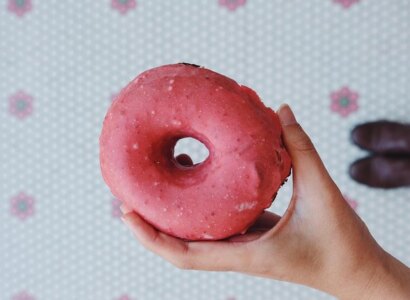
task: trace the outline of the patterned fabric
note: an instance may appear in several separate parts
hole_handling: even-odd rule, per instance
[[[178,300],[330,299],[327,295],[301,286],[238,274],[185,271],[178,270],[139,245],[119,220],[119,200],[113,198],[101,177],[98,156],[98,138],[105,113],[113,98],[128,82],[145,69],[164,64],[184,61],[205,66],[227,75],[256,90],[267,105],[275,109],[283,102],[288,102],[294,109],[299,121],[311,136],[331,174],[349,202],[363,218],[379,243],[405,263],[410,264],[410,226],[407,221],[410,213],[409,189],[384,190],[370,189],[352,181],[346,172],[350,162],[366,154],[350,143],[349,132],[355,124],[382,118],[410,122],[410,30],[410,2],[406,0],[281,0],[273,1],[251,0],[106,0],[102,1],[4,0],[0,8],[0,299],[27,300],[117,299],[126,300]],[[281,214],[286,209],[293,185],[289,182],[281,190],[271,209]],[[187,143],[181,151],[190,153],[195,161],[206,155],[199,144]]]

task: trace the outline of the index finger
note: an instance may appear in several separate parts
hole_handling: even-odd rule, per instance
[[[141,217],[136,212],[130,212],[125,214],[122,218],[143,246],[167,260],[179,268],[184,269],[190,269],[214,271],[240,271],[247,264],[251,258],[251,247],[246,243],[227,241],[185,241],[159,231]]]

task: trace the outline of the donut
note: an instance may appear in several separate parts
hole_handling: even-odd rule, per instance
[[[100,138],[100,164],[103,178],[114,196],[140,215],[143,219],[162,232],[186,240],[218,240],[245,232],[272,203],[278,190],[289,175],[291,166],[290,158],[282,142],[282,132],[278,117],[272,109],[266,107],[254,91],[221,74],[196,65],[181,63],[157,67],[141,73],[120,92],[110,107],[105,117]],[[190,137],[203,143],[210,153],[203,162],[194,164],[187,154],[174,158],[174,147],[179,139]]]

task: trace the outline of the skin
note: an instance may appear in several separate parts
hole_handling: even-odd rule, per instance
[[[309,138],[297,122],[289,106],[284,105],[277,111],[282,125],[285,145],[292,159],[294,190],[289,207],[282,217],[266,211],[244,235],[239,235],[220,241],[185,241],[168,235],[158,231],[137,214],[122,206],[123,220],[132,231],[141,244],[177,267],[185,270],[232,271],[254,276],[263,277],[305,285],[328,293],[341,299],[410,299],[410,269],[381,248],[374,239],[364,223],[345,200],[327,171]],[[192,163],[185,156],[180,160],[187,164]]]

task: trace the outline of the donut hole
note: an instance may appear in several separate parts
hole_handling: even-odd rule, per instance
[[[194,138],[190,137],[186,137],[178,140],[175,145],[173,153],[174,153],[174,158],[177,163],[182,166],[187,167],[194,166],[203,162],[209,157],[209,151],[205,144],[198,140]]]

